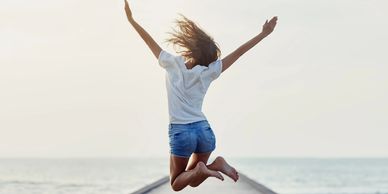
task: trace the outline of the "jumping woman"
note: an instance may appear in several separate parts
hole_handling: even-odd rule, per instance
[[[127,1],[125,0],[125,11],[129,22],[145,42],[150,49],[162,68],[166,70],[166,85],[168,97],[169,121],[170,168],[170,182],[171,186],[174,191],[180,191],[189,185],[195,187],[199,185],[209,177],[215,177],[221,180],[224,180],[222,173],[235,181],[239,178],[237,171],[225,161],[223,157],[218,156],[212,163],[208,164],[208,160],[213,150],[215,150],[216,138],[210,125],[202,111],[202,103],[207,90],[211,83],[216,79],[240,57],[266,37],[273,32],[277,22],[277,17],[273,17],[270,21],[267,20],[263,26],[261,32],[253,38],[225,57],[220,59],[221,52],[215,41],[192,21],[183,16],[177,22],[178,30],[173,32],[172,35],[168,41],[179,48],[178,56],[169,53],[162,49],[146,31],[135,21],[133,17]]]

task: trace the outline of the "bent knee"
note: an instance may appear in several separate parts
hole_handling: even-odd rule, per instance
[[[192,187],[196,187],[200,185],[198,184],[194,184],[190,183],[189,185]]]
[[[180,187],[179,187],[172,183],[171,186],[172,190],[176,192],[180,191],[184,188]]]

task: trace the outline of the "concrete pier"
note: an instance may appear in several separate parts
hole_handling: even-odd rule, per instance
[[[167,176],[139,190],[132,193],[133,194],[186,194],[276,194],[276,193],[263,185],[251,179],[245,175],[239,172],[240,179],[236,182],[232,181],[230,178],[225,176],[225,180],[223,181],[217,179],[212,177],[205,180],[202,184],[195,188],[188,186],[183,190],[178,192],[174,192],[171,188],[169,181],[169,177]]]

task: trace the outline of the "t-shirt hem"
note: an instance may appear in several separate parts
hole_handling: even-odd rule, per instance
[[[207,120],[207,118],[205,117],[200,117],[202,118],[198,118],[190,120],[170,120],[169,123],[172,124],[187,124],[200,121]]]

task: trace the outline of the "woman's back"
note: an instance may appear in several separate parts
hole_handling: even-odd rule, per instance
[[[202,111],[202,104],[207,90],[211,82],[218,78],[221,73],[222,68],[222,64],[221,60],[217,60],[207,66],[197,65],[191,69],[187,69],[184,57],[180,56],[175,56],[165,51],[161,51],[159,58],[159,63],[166,71],[166,85],[168,97],[169,115],[170,123],[182,124],[205,120],[206,118]]]

